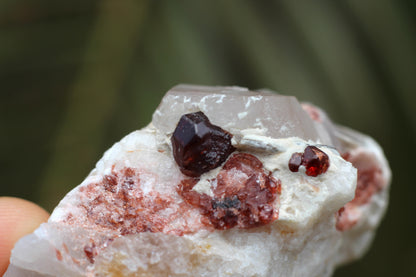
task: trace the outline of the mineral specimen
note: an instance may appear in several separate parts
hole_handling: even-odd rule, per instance
[[[300,276],[330,276],[336,266],[360,258],[369,246],[387,205],[390,170],[381,149],[373,139],[346,128],[334,125],[322,110],[310,104],[299,104],[294,97],[283,96],[264,91],[254,92],[238,87],[210,87],[179,85],[168,92],[155,112],[151,124],[128,135],[106,152],[86,179],[66,196],[55,209],[47,223],[43,224],[33,233],[21,239],[12,252],[11,263],[5,276]]]

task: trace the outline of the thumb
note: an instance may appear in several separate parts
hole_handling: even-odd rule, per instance
[[[0,276],[2,276],[7,268],[8,267],[11,251],[14,245],[21,237],[34,231],[41,223],[46,221],[49,215],[45,210],[33,203],[22,199],[10,197],[0,197]]]

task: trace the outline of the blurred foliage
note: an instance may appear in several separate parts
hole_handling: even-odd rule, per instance
[[[147,124],[164,93],[177,83],[189,83],[211,85],[238,85],[253,88],[269,88],[284,94],[296,95],[300,100],[312,102],[325,108],[335,121],[372,135],[383,146],[390,161],[394,176],[390,208],[371,249],[362,260],[338,270],[335,276],[416,276],[415,206],[412,167],[415,155],[416,109],[416,6],[414,1],[381,0],[377,1],[190,1],[76,0],[68,1],[44,0],[1,0],[0,6],[0,152],[1,195],[12,195],[32,200],[51,210],[66,193],[82,181],[105,150],[126,134]]]

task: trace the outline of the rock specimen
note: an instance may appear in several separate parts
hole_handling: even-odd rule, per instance
[[[299,104],[295,98],[266,92],[253,92],[237,87],[209,87],[180,85],[169,91],[154,114],[151,125],[128,135],[106,152],[86,179],[66,196],[55,209],[47,223],[43,224],[33,233],[21,239],[12,252],[11,264],[5,276],[303,276],[330,276],[336,266],[360,258],[370,243],[387,205],[390,171],[382,150],[371,138],[346,128],[334,125],[321,109],[309,104]]]

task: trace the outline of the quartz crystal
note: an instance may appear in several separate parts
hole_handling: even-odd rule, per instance
[[[12,252],[11,263],[5,276],[267,276],[330,276],[337,266],[360,258],[369,246],[387,206],[390,170],[381,148],[373,139],[350,129],[333,124],[322,110],[308,103],[301,104],[293,97],[280,95],[267,91],[254,92],[241,87],[212,87],[180,85],[170,90],[162,100],[149,125],[128,135],[109,149],[84,181],[65,196],[53,212],[47,223],[42,224],[35,232],[19,240]]]

